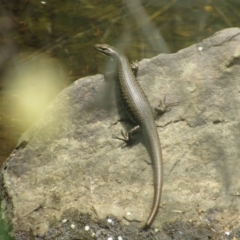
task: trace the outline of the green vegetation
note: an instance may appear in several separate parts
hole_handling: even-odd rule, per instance
[[[13,240],[15,239],[11,237],[8,232],[9,232],[9,227],[6,226],[6,223],[5,225],[2,219],[2,213],[0,208],[0,217],[1,215],[0,220],[0,240]]]

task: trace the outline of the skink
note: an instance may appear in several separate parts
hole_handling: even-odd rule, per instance
[[[113,47],[106,44],[96,44],[95,47],[99,52],[109,57],[117,63],[118,73],[117,83],[119,88],[120,92],[121,99],[125,110],[130,119],[136,126],[132,129],[126,134],[123,134],[125,139],[119,138],[127,143],[131,142],[131,139],[135,132],[141,131],[146,139],[148,149],[150,153],[152,161],[154,165],[154,198],[151,212],[143,228],[146,228],[150,226],[154,220],[157,214],[161,198],[162,189],[163,181],[163,163],[162,154],[159,137],[155,123],[155,117],[153,109],[150,104],[145,94],[137,81],[135,77],[134,72],[129,63],[127,58]],[[169,110],[169,104],[158,110],[163,112]]]

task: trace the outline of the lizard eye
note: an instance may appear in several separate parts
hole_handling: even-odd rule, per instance
[[[112,52],[109,48],[105,47],[104,46],[103,50],[105,53],[109,54],[113,53]]]
[[[100,49],[105,52],[109,50],[105,47],[101,47]]]

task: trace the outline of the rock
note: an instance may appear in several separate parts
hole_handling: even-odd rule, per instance
[[[139,81],[153,106],[158,104],[159,99],[166,95],[167,102],[180,101],[179,105],[159,118],[157,124],[163,150],[164,164],[164,185],[160,210],[153,225],[160,231],[150,229],[140,234],[138,230],[146,220],[150,212],[153,198],[153,173],[148,154],[141,141],[130,147],[121,148],[122,143],[110,137],[114,134],[119,135],[122,128],[127,125],[113,124],[118,118],[115,102],[110,95],[113,91],[110,87],[103,95],[105,82],[102,75],[96,75],[78,80],[60,93],[47,109],[43,115],[21,138],[17,147],[6,161],[1,170],[0,191],[4,216],[13,226],[13,232],[19,240],[24,235],[26,239],[105,239],[111,236],[116,238],[122,236],[123,239],[154,239],[185,239],[206,239],[228,235],[232,238],[240,236],[239,212],[240,166],[240,83],[240,28],[231,28],[219,32],[202,42],[173,54],[161,54],[151,59],[145,59],[140,62]],[[103,106],[105,101],[113,102],[112,106]]]

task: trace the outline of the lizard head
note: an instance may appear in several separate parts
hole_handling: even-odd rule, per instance
[[[96,50],[103,54],[112,58],[113,58],[118,55],[118,54],[117,50],[113,47],[106,44],[97,44],[94,46]]]

